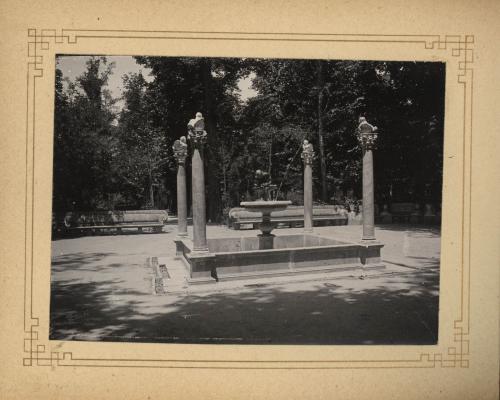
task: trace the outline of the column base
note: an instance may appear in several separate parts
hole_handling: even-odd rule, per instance
[[[366,268],[372,267],[375,268],[383,268],[383,265],[381,261],[381,250],[384,244],[379,242],[374,239],[368,240],[362,240],[359,242],[360,248],[360,253],[359,253],[361,264]]]
[[[193,251],[191,252],[196,253],[209,253],[209,249],[208,246],[206,247],[193,247]]]

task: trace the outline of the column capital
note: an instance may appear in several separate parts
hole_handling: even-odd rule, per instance
[[[206,142],[207,138],[207,132],[203,130],[199,131],[195,130],[188,132],[188,138],[191,142],[193,144],[194,148],[201,149]]]
[[[304,165],[312,165],[313,163],[314,158],[315,154],[314,152],[308,153],[303,152],[301,155],[301,157],[304,163]]]
[[[362,147],[364,151],[370,150],[374,149],[376,145],[375,143],[378,136],[377,127],[372,125],[367,122],[365,117],[360,117],[358,126],[357,133],[358,140]]]

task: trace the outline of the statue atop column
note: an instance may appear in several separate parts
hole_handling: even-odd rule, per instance
[[[202,115],[199,111],[195,117],[189,121],[187,125],[188,133],[188,138],[192,144],[192,160],[191,164],[192,168],[192,203],[193,225],[193,252],[208,252],[208,247],[206,233],[206,210],[205,185],[203,155],[203,146],[206,141],[207,133],[204,129],[205,123]]]
[[[362,174],[363,194],[363,201],[362,205],[363,209],[363,233],[362,240],[375,240],[374,213],[374,190],[373,167],[373,151],[375,147],[375,142],[378,136],[377,127],[372,125],[367,122],[365,117],[360,117],[357,132],[358,139],[363,148],[363,170]]]
[[[304,163],[304,186],[303,190],[304,194],[304,231],[311,233],[313,230],[313,190],[312,169],[314,157],[314,152],[313,145],[307,140],[303,140],[302,151],[301,157]]]
[[[314,157],[315,153],[314,152],[313,146],[308,140],[304,140],[303,143],[302,147],[303,151],[302,152],[301,157],[305,164],[310,165],[312,164]]]
[[[181,136],[180,139],[176,140],[173,145],[172,148],[174,152],[174,156],[178,163],[183,165],[188,154],[188,147],[187,143],[186,138],[185,136]]]
[[[378,135],[378,128],[368,123],[365,117],[359,117],[358,134],[358,139],[364,150],[370,150],[374,149],[376,140]]]
[[[187,125],[188,131],[188,138],[196,145],[202,144],[206,141],[207,133],[204,129],[205,126],[204,119],[201,112],[197,112],[195,118],[190,120]]]
[[[180,139],[176,140],[172,146],[175,158],[177,162],[177,206],[178,228],[178,236],[183,237],[187,236],[187,206],[186,183],[185,163],[188,152],[188,146],[185,136],[181,136]]]

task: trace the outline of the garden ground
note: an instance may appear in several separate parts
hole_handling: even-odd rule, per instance
[[[224,282],[207,285],[188,286],[184,283],[185,269],[180,260],[175,259],[175,225],[166,225],[162,234],[135,233],[60,239],[52,242],[51,301],[51,339],[66,340],[209,343],[296,344],[436,344],[438,334],[440,231],[436,228],[419,226],[381,225],[376,228],[377,239],[384,243],[382,258],[386,266],[384,270],[367,272],[349,271]],[[358,240],[361,236],[361,225],[316,228],[314,233],[346,240]],[[153,293],[154,272],[147,260],[156,256],[166,266],[171,279],[166,280],[165,294],[159,295]],[[207,237],[255,236],[257,231],[232,231],[223,226],[207,226]],[[277,229],[276,235],[301,233],[301,229]]]

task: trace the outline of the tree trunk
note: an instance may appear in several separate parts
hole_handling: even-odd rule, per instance
[[[213,94],[211,88],[212,83],[211,66],[211,61],[208,59],[201,59],[201,72],[203,84],[204,98],[204,108],[202,111],[205,119],[208,136],[206,153],[210,154],[210,152],[215,153],[217,147],[218,140],[215,121],[215,114],[213,102]],[[218,178],[218,166],[216,160],[212,160],[211,157],[206,157],[207,161],[207,181],[208,185],[207,208],[207,219],[213,222],[218,221],[221,214],[220,184]]]
[[[152,172],[150,168],[149,173],[149,187],[150,205],[153,210],[155,206],[154,203],[154,192],[153,183]]]
[[[318,132],[319,150],[320,162],[321,184],[321,198],[324,203],[328,202],[327,184],[326,175],[326,166],[324,146],[324,142],[323,111],[322,106],[323,108],[324,87],[325,83],[324,74],[324,61],[319,60],[317,70],[318,103],[318,112],[317,116],[318,120]]]
[[[224,146],[221,146],[221,152],[223,163],[222,161],[223,183],[223,200],[222,205],[224,209],[228,206],[227,177],[227,172],[226,174],[227,168],[226,155],[224,150]]]
[[[269,179],[271,179],[272,175],[272,154],[273,136],[273,132],[271,129],[270,136],[269,144],[268,159],[268,171]]]

